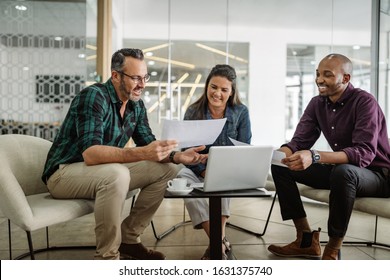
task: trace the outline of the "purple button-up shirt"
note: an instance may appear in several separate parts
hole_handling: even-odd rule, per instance
[[[298,124],[291,142],[284,144],[294,152],[301,150],[308,150],[313,146],[319,137],[322,131],[329,144],[333,151],[343,151],[346,153],[350,163],[359,167],[384,167],[390,169],[390,149],[385,118],[380,106],[372,95],[363,90],[358,88],[354,88],[350,83],[347,88],[338,101],[334,103],[330,101],[327,97],[317,96],[312,98],[307,107]]]

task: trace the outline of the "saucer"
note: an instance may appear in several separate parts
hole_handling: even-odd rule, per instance
[[[170,193],[178,195],[185,195],[190,193],[193,189],[192,187],[189,187],[185,189],[178,190],[168,187],[167,189]]]

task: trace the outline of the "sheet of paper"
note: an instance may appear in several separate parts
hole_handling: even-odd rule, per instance
[[[281,163],[281,160],[286,157],[286,154],[283,152],[276,150],[274,150],[273,153],[271,164],[272,162],[272,164],[284,167],[288,167],[285,164]]]
[[[284,167],[288,167],[285,164],[281,163],[281,160],[286,157],[285,153],[277,150],[274,150],[273,153],[271,163],[272,164]],[[240,146],[251,145],[244,142],[241,142],[229,137],[229,140],[236,146]]]
[[[172,139],[177,141],[179,145],[178,148],[182,148],[203,145],[208,145],[213,144],[221,132],[226,121],[226,118],[222,119],[208,120],[188,120],[184,121],[172,120],[165,120],[163,124],[161,139],[164,140]]]
[[[245,146],[250,145],[250,144],[243,142],[241,142],[232,138],[229,137],[229,139],[233,144],[235,146]]]

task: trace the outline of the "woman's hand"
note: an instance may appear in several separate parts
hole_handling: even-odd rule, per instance
[[[182,152],[177,152],[174,157],[174,162],[177,163],[181,163],[187,165],[193,165],[201,163],[206,163],[208,156],[208,154],[199,154],[199,152],[203,150],[207,147],[203,145],[202,146],[194,147],[195,148],[190,148]]]

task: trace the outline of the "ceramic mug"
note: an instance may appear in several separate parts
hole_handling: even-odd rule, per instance
[[[187,179],[183,178],[175,178],[173,179],[168,181],[167,183],[168,187],[177,190],[181,190],[186,189],[187,185]]]

